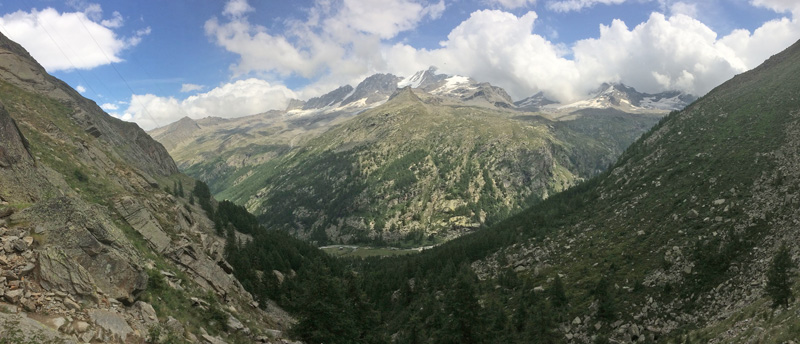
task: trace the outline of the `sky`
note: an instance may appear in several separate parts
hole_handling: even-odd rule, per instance
[[[733,76],[753,68],[800,39],[800,0],[280,0],[108,0],[0,0],[0,32],[25,47],[40,64],[112,115],[150,129],[168,124],[186,116],[197,118],[212,116],[230,118],[285,108],[291,98],[308,99],[347,84],[354,85],[375,72],[406,76],[435,65],[441,73],[467,76],[505,88],[515,101],[540,92],[560,102],[579,101],[604,82],[621,82],[647,93],[678,90],[700,96]]]

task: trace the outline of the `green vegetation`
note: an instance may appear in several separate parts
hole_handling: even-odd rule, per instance
[[[790,301],[793,301],[794,297],[791,288],[795,265],[791,257],[789,250],[785,244],[782,244],[773,258],[767,273],[767,280],[766,291],[773,303],[773,307],[778,307],[780,306],[787,307]]]

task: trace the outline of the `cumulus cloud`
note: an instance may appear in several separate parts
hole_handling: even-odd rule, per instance
[[[75,90],[82,94],[86,92],[86,88],[81,85],[77,85],[79,86],[76,86]]]
[[[205,86],[194,84],[189,83],[186,83],[182,84],[180,92],[185,93],[197,91],[201,90],[205,88]]]
[[[123,51],[138,44],[143,36],[149,34],[149,28],[136,32],[131,38],[120,37],[111,29],[121,27],[123,23],[122,15],[115,11],[110,19],[102,19],[102,10],[98,4],[86,6],[85,12],[60,13],[51,7],[41,10],[32,9],[31,12],[19,11],[0,16],[0,28],[5,35],[24,46],[34,58],[50,72],[61,70],[78,69],[89,69],[99,66],[122,61],[120,56]]]
[[[520,17],[503,11],[476,11],[450,33],[439,49],[417,49],[405,44],[397,44],[387,49],[387,63],[404,75],[431,65],[439,66],[442,72],[466,75],[504,87],[516,100],[542,90],[551,98],[564,102],[579,99],[604,82],[624,82],[642,91],[657,92],[676,89],[700,95],[736,74],[755,67],[771,55],[780,51],[800,38],[800,26],[796,20],[785,18],[768,22],[752,32],[738,29],[723,38],[700,21],[682,14],[667,17],[663,14],[653,13],[647,21],[630,28],[621,20],[615,20],[609,25],[601,25],[599,37],[579,41],[571,47],[554,44],[543,37],[532,33],[537,17],[536,13],[530,12]]]
[[[439,18],[445,10],[445,0],[432,1],[422,0],[344,0],[339,2],[319,1],[307,12],[308,18],[287,20],[281,33],[249,22],[246,13],[251,10],[245,0],[231,0],[227,4],[222,18],[211,18],[204,24],[205,32],[216,44],[239,56],[239,61],[230,67],[235,77],[253,73],[276,75],[281,77],[298,76],[309,79],[315,79],[324,76],[331,82],[350,83],[377,70],[388,69],[381,54],[382,41],[396,37],[401,32],[415,29],[423,20]]]
[[[612,5],[623,3],[628,0],[560,0],[556,1],[549,1],[547,4],[547,8],[553,11],[558,12],[562,12],[579,11],[585,8],[591,7],[598,4]]]
[[[116,116],[124,120],[134,121],[147,130],[173,122],[185,116],[193,118],[201,118],[211,116],[230,118],[254,114],[276,109],[285,109],[289,100],[297,97],[294,92],[282,85],[275,85],[263,80],[251,78],[222,85],[207,92],[191,96],[181,100],[171,97],[161,97],[150,94],[132,96],[127,109],[124,114]]]

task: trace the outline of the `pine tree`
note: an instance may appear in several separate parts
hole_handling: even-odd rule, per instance
[[[185,196],[184,189],[182,183],[183,182],[179,180],[178,183],[178,187],[177,194],[179,197],[183,197]]]
[[[613,293],[612,287],[607,277],[603,276],[597,283],[593,292],[598,304],[597,317],[602,320],[610,321],[615,319],[616,315],[616,302]]]
[[[793,293],[791,289],[793,274],[792,269],[795,267],[788,249],[783,243],[773,258],[773,259],[767,274],[767,280],[766,291],[773,302],[773,307],[788,306],[789,302],[793,300]]]
[[[568,300],[565,291],[563,283],[559,275],[556,275],[553,285],[550,289],[550,298],[552,306],[556,309],[561,309],[567,306]]]

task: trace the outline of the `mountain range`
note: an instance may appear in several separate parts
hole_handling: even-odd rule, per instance
[[[331,242],[418,245],[442,242],[488,225],[604,170],[636,138],[670,110],[683,106],[696,98],[676,92],[648,95],[625,86],[606,84],[587,101],[560,106],[540,95],[515,103],[503,89],[465,77],[437,74],[434,67],[405,78],[380,73],[367,78],[356,87],[344,86],[309,101],[293,101],[286,111],[276,111],[235,119],[208,118],[197,120],[187,118],[149,133],[164,144],[184,172],[208,182],[216,196],[247,206],[268,227],[285,229],[297,236],[321,244]]]

